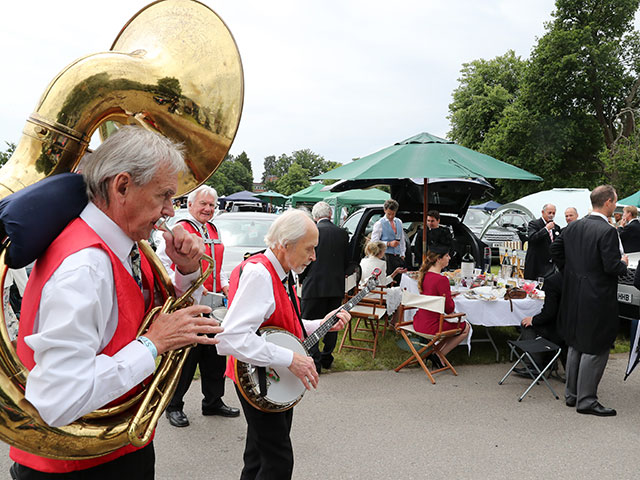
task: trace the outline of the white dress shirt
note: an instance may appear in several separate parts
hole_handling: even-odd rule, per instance
[[[244,267],[234,299],[227,313],[223,323],[224,331],[216,336],[220,342],[217,346],[218,354],[223,355],[232,355],[244,362],[259,366],[265,366],[286,367],[290,366],[293,359],[293,351],[267,342],[265,338],[256,334],[261,324],[269,318],[275,310],[275,300],[271,275],[264,265],[257,263],[247,263]],[[279,278],[283,281],[287,275],[273,252],[267,248],[265,254],[274,267]],[[303,320],[306,332],[309,336],[320,326],[323,320]]]
[[[159,235],[159,239],[156,252],[168,273],[171,272],[171,264],[173,263],[166,253],[166,243],[163,235]],[[220,282],[221,288],[227,287],[229,284],[229,279],[226,273],[220,269]],[[201,223],[196,220],[193,216],[189,214],[188,220],[194,223],[198,228],[200,235],[203,236],[203,232],[206,227]],[[220,233],[218,230],[218,238],[222,243],[222,238]],[[214,256],[214,247],[212,244],[212,259]]]
[[[27,378],[25,398],[33,404],[47,424],[54,426],[66,425],[116,399],[140,383],[155,370],[155,361],[147,347],[134,340],[112,356],[98,354],[111,340],[118,324],[118,308],[112,266],[108,254],[100,248],[86,248],[67,257],[44,285],[39,308],[34,323],[34,334],[25,337],[25,342],[34,352],[35,365]],[[131,274],[129,254],[134,243],[110,218],[90,202],[80,216],[103,240],[115,254]],[[188,275],[175,274],[176,290],[184,292],[198,272]]]
[[[380,241],[382,233],[382,222],[386,217],[382,216],[374,225],[371,235],[371,241]],[[404,231],[401,225],[400,230],[401,234],[398,247],[400,251],[399,255],[404,258],[406,251],[406,247]],[[400,223],[402,225],[401,220]],[[395,217],[394,220],[395,223]]]

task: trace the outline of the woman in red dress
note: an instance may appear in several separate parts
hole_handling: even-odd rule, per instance
[[[454,313],[455,305],[451,292],[448,278],[441,274],[442,270],[449,264],[450,257],[446,246],[434,246],[427,253],[426,258],[419,271],[419,278],[418,283],[421,294],[433,296],[445,296],[445,314]],[[414,317],[413,326],[417,332],[435,335],[439,329],[440,313],[419,309]],[[440,342],[441,352],[444,356],[468,337],[469,326],[465,320],[462,334],[446,338]],[[459,328],[458,324],[445,321],[443,323],[443,331]],[[429,357],[436,363],[433,355]]]

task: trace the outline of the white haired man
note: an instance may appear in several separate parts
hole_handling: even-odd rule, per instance
[[[313,205],[312,216],[317,226],[319,234],[318,244],[315,250],[316,256],[316,261],[309,265],[301,275],[302,281],[302,318],[323,318],[326,314],[340,306],[344,297],[344,279],[349,265],[348,250],[349,237],[347,231],[335,225],[331,222],[332,210],[329,204],[321,201]],[[322,352],[317,344],[310,349],[310,353],[314,359],[317,372],[321,373],[322,368],[329,369],[333,361],[333,353],[337,340],[337,332],[329,332],[324,336]]]
[[[535,280],[540,277],[547,277],[555,271],[549,250],[550,246],[560,233],[561,229],[554,221],[556,210],[555,205],[549,204],[545,204],[542,209],[541,218],[529,222],[528,227],[528,247],[525,260],[525,267],[524,274],[525,278]]]
[[[267,249],[264,254],[254,255],[235,268],[231,275],[229,292],[230,306],[225,319],[225,332],[217,336],[219,340],[218,351],[257,366],[270,366],[287,368],[300,379],[307,389],[315,388],[319,382],[313,359],[269,342],[257,334],[259,328],[267,326],[281,327],[300,338],[312,333],[335,312],[320,320],[302,320],[299,315],[299,306],[293,285],[291,272],[301,273],[315,258],[315,248],[318,243],[318,229],[308,213],[298,210],[289,210],[277,218],[271,226],[265,238]],[[247,434],[241,479],[266,478],[284,480],[291,478],[293,470],[293,451],[290,438],[293,409],[276,413],[265,412],[255,408],[245,400],[238,390],[238,395],[247,423]],[[337,314],[340,320],[331,330],[338,331],[351,317],[347,312],[342,311]],[[229,359],[226,375],[234,380],[234,358]]]
[[[201,388],[203,396],[201,410],[203,415],[217,415],[225,417],[238,417],[240,413],[238,408],[227,406],[223,401],[225,382],[226,357],[218,354],[216,345],[198,345],[190,351],[184,365],[176,390],[166,410],[166,416],[172,426],[185,427],[189,425],[189,420],[183,410],[184,404],[184,396],[188,390],[198,366],[201,374]],[[229,282],[221,267],[223,262],[224,246],[215,225],[211,221],[216,209],[218,197],[216,190],[210,186],[202,185],[190,193],[187,198],[188,217],[178,222],[187,231],[202,238],[205,245],[205,253],[215,259],[215,270],[205,281],[204,286],[207,291],[227,295]],[[161,241],[158,247],[158,255],[167,269],[174,269],[175,266],[165,252],[165,243]],[[203,260],[203,270],[208,266]]]
[[[177,191],[177,173],[185,168],[180,149],[166,138],[140,128],[124,127],[107,140],[83,163],[83,173],[90,202],[77,218],[68,225],[37,261],[29,280],[24,295],[17,348],[18,356],[30,371],[27,381],[25,395],[46,423],[52,426],[63,426],[115,400],[135,394],[143,381],[155,371],[155,358],[159,354],[195,343],[214,344],[217,340],[201,334],[213,334],[221,331],[216,322],[200,316],[211,311],[203,306],[188,307],[171,314],[159,315],[144,337],[135,337],[145,314],[154,304],[154,280],[149,262],[139,254],[136,241],[148,238],[155,223],[161,216],[173,216],[172,197]],[[40,457],[11,447],[10,456],[16,463],[11,468],[13,478],[59,478],[71,479],[154,478],[155,454],[151,443],[139,449],[130,445],[98,458],[72,461]],[[204,246],[201,240],[176,226],[172,236],[166,232],[167,253],[177,266],[175,277],[176,290],[184,292],[198,274]]]

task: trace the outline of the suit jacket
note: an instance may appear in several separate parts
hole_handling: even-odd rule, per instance
[[[344,297],[345,275],[349,267],[348,248],[348,233],[343,229],[335,225],[329,220],[320,220],[317,224],[319,235],[318,244],[316,248],[316,260],[309,265],[302,274],[302,298]]]
[[[558,316],[560,309],[560,303],[562,295],[562,272],[556,272],[545,279],[543,289],[545,293],[545,297],[542,310],[532,318],[532,325],[537,335],[539,335],[559,345],[564,343],[558,332],[557,323]]]
[[[552,243],[550,248],[553,259],[564,260],[563,285],[560,312],[560,333],[568,345],[583,353],[594,354],[602,354],[610,348],[616,337],[618,330],[618,313],[617,292],[618,276],[626,273],[627,267],[621,259],[617,231],[602,217],[593,214],[570,223],[560,237]]]
[[[427,249],[433,245],[443,245],[451,247],[453,243],[452,235],[448,228],[440,226],[435,229],[429,229],[427,232]],[[416,262],[420,265],[422,264],[422,256],[423,252],[422,247],[422,243],[423,233],[421,228],[416,235],[414,249]]]
[[[640,251],[640,220],[635,219],[623,227],[618,228],[619,235],[622,242],[625,253],[636,252]]]
[[[525,260],[525,266],[524,275],[526,279],[534,280],[541,276],[546,277],[552,273],[554,269],[549,250],[551,244],[551,240],[548,231],[544,228],[547,222],[543,219],[539,218],[528,223],[528,247]],[[555,239],[560,233],[560,228],[556,224],[552,231]]]

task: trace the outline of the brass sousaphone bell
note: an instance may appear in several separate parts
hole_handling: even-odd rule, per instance
[[[109,51],[80,58],[63,70],[47,87],[35,111],[28,119],[15,152],[0,172],[0,199],[47,176],[74,170],[88,147],[92,135],[99,129],[103,138],[121,124],[136,124],[155,131],[184,145],[188,171],[179,177],[178,195],[182,195],[203,183],[219,166],[229,149],[237,131],[243,104],[243,71],[237,46],[225,23],[207,6],[192,0],[162,0],[150,4],[135,15],[120,32]],[[165,354],[147,391],[122,404],[94,412],[65,427],[56,428],[46,425],[32,405],[24,399],[24,388],[28,372],[18,358],[7,331],[3,312],[0,327],[0,439],[30,453],[51,458],[75,460],[101,456],[130,443],[145,444],[173,391],[187,350]],[[161,264],[147,244],[142,249],[156,269],[156,275],[163,278],[165,294],[170,297],[174,291]],[[7,269],[3,252],[0,256],[3,286]],[[165,310],[179,307],[174,302],[161,308]]]

